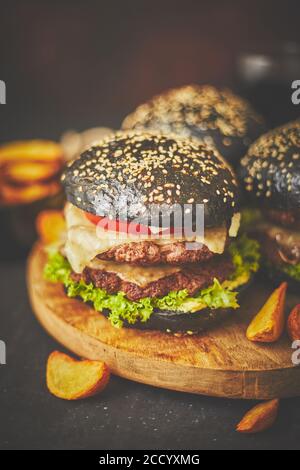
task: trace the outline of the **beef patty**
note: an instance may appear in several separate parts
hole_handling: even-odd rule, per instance
[[[99,270],[86,267],[82,274],[72,274],[72,280],[79,282],[81,279],[88,284],[92,283],[95,287],[103,289],[110,294],[124,292],[129,300],[136,301],[142,298],[149,297],[161,297],[166,295],[172,291],[177,291],[187,289],[189,295],[193,295],[198,291],[210,286],[216,277],[221,282],[225,281],[234,271],[234,267],[230,258],[227,255],[215,257],[206,263],[199,265],[194,265],[184,266],[181,271],[165,277],[150,283],[144,287],[138,285],[130,282],[124,281],[116,274],[103,270]]]
[[[193,250],[186,248],[186,242],[175,242],[162,245],[158,245],[150,241],[144,241],[135,243],[125,244],[113,248],[97,256],[102,260],[141,265],[149,265],[166,263],[168,264],[179,265],[189,263],[201,262],[209,260],[215,256],[205,245],[197,244]]]

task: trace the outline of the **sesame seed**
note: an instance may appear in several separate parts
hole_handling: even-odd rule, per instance
[[[145,203],[157,203],[164,202],[168,204],[186,203],[190,204],[199,203],[209,203],[209,197],[203,199],[203,191],[208,192],[208,186],[212,186],[212,191],[216,191],[222,201],[227,202],[230,197],[230,203],[236,196],[235,180],[231,172],[219,157],[216,151],[197,141],[183,140],[171,135],[166,136],[134,131],[126,133],[122,132],[103,140],[84,152],[80,158],[71,164],[70,171],[82,184],[78,186],[78,191],[84,194],[84,204],[91,205],[98,193],[105,190],[108,196],[112,192],[112,201],[117,193],[119,200],[129,195],[132,200],[132,208],[135,204],[145,210]],[[222,188],[220,184],[220,173],[226,187]],[[83,200],[78,200],[83,207]]]

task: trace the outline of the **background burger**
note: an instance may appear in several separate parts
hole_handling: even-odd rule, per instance
[[[194,333],[208,327],[234,310],[239,308],[238,292],[250,282],[252,274],[258,269],[259,257],[257,243],[245,238],[237,240],[240,219],[237,182],[231,170],[224,162],[216,150],[198,142],[183,140],[170,136],[134,132],[126,133],[121,132],[93,146],[85,152],[67,168],[62,178],[68,201],[65,210],[67,231],[65,244],[55,253],[51,253],[45,272],[47,280],[64,283],[67,295],[71,297],[80,297],[83,301],[92,303],[96,310],[105,314],[114,326],[156,329],[165,331]],[[197,205],[204,205],[205,234],[194,233],[184,225],[184,217],[181,228],[176,223],[176,210],[190,211],[192,223],[194,227]],[[153,209],[160,208],[158,221],[153,227]],[[161,205],[172,224],[165,226]]]
[[[260,216],[255,215],[256,221],[248,228],[251,232],[260,242],[265,266],[274,280],[288,280],[290,284],[299,288],[300,276],[300,122],[296,121],[278,128],[260,137],[250,148],[248,153],[241,162],[240,174],[246,194],[256,207],[260,208]]]
[[[138,130],[149,129],[166,133],[175,133],[184,137],[193,137],[203,139],[207,142],[214,145],[225,159],[235,166],[245,154],[250,144],[258,137],[266,131],[263,118],[257,114],[248,102],[227,89],[218,89],[212,86],[189,85],[176,89],[172,89],[154,97],[149,101],[141,105],[123,121],[123,129],[134,129]]]

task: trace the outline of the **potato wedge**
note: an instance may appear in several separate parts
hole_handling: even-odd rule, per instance
[[[52,178],[57,175],[62,167],[61,163],[57,161],[51,162],[31,162],[23,161],[25,162],[11,163],[6,165],[3,171],[4,178],[10,182],[17,184],[29,185],[35,183],[46,181]]]
[[[76,400],[90,397],[97,394],[103,390],[109,382],[110,372],[106,364],[100,361],[83,360],[79,361],[74,359],[63,353],[55,351],[48,357],[47,368],[47,386],[50,392],[57,397],[67,400]]]
[[[289,335],[292,341],[295,341],[300,340],[300,305],[299,303],[292,311],[289,316],[287,324],[287,327]]]
[[[275,290],[261,310],[253,320],[247,330],[246,337],[247,335],[248,340],[255,342],[260,342],[269,343],[276,342],[281,336],[284,330],[285,320],[285,304],[287,288],[287,283],[283,283],[279,288]]]
[[[7,163],[13,161],[25,160],[34,161],[49,161],[62,160],[63,156],[63,150],[61,146],[55,142],[51,141],[43,140],[29,140],[27,141],[17,141],[5,144],[0,147],[0,164]]]
[[[43,199],[49,196],[56,194],[61,190],[61,185],[57,182],[52,182],[48,184],[35,184],[28,186],[19,187],[5,183],[1,185],[0,193],[1,199],[2,204],[10,205],[17,204],[25,204],[33,202],[37,200]]]
[[[45,210],[40,212],[36,220],[36,227],[39,237],[43,244],[48,245],[56,242],[63,238],[63,234],[65,233],[66,227],[64,216],[62,211],[54,210]]]
[[[256,406],[249,411],[238,425],[236,429],[238,432],[248,434],[253,434],[262,432],[272,427],[277,418],[280,404],[279,399],[274,400],[262,403]]]

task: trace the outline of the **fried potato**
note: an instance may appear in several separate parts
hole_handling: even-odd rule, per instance
[[[66,229],[66,225],[64,217],[62,211],[54,210],[44,210],[37,216],[36,223],[36,227],[39,237],[43,244],[48,245],[52,244],[62,239],[64,233]]]
[[[287,288],[287,283],[283,283],[279,288],[275,290],[261,310],[253,320],[247,330],[246,336],[250,341],[270,343],[275,342],[280,338],[284,330],[285,322],[285,303]]]
[[[297,305],[292,311],[289,316],[287,326],[288,332],[290,337],[292,341],[295,341],[300,340],[300,305]]]
[[[5,179],[11,182],[16,184],[20,184],[29,185],[29,184],[42,182],[50,179],[54,177],[58,173],[62,166],[58,161],[50,162],[52,163],[40,162],[29,162],[25,162],[12,163],[5,166],[3,173]]]
[[[79,361],[74,359],[63,353],[55,351],[48,357],[47,368],[47,386],[50,392],[57,397],[67,400],[76,400],[90,397],[99,393],[107,386],[110,378],[110,372],[106,364],[100,361],[83,360]]]
[[[277,418],[279,409],[280,401],[277,399],[271,401],[265,402],[256,406],[249,411],[238,425],[236,429],[238,432],[248,434],[253,434],[262,432],[272,427]]]
[[[57,194],[61,188],[59,182],[52,182],[48,184],[35,184],[28,186],[19,187],[5,183],[1,184],[1,188],[0,192],[2,203],[5,203],[6,205],[31,203],[31,202],[42,199]]]
[[[50,161],[62,160],[63,156],[63,150],[61,146],[55,142],[51,141],[43,140],[29,140],[27,141],[17,141],[5,144],[0,147],[0,164],[8,163],[14,161],[24,160],[31,161]]]

